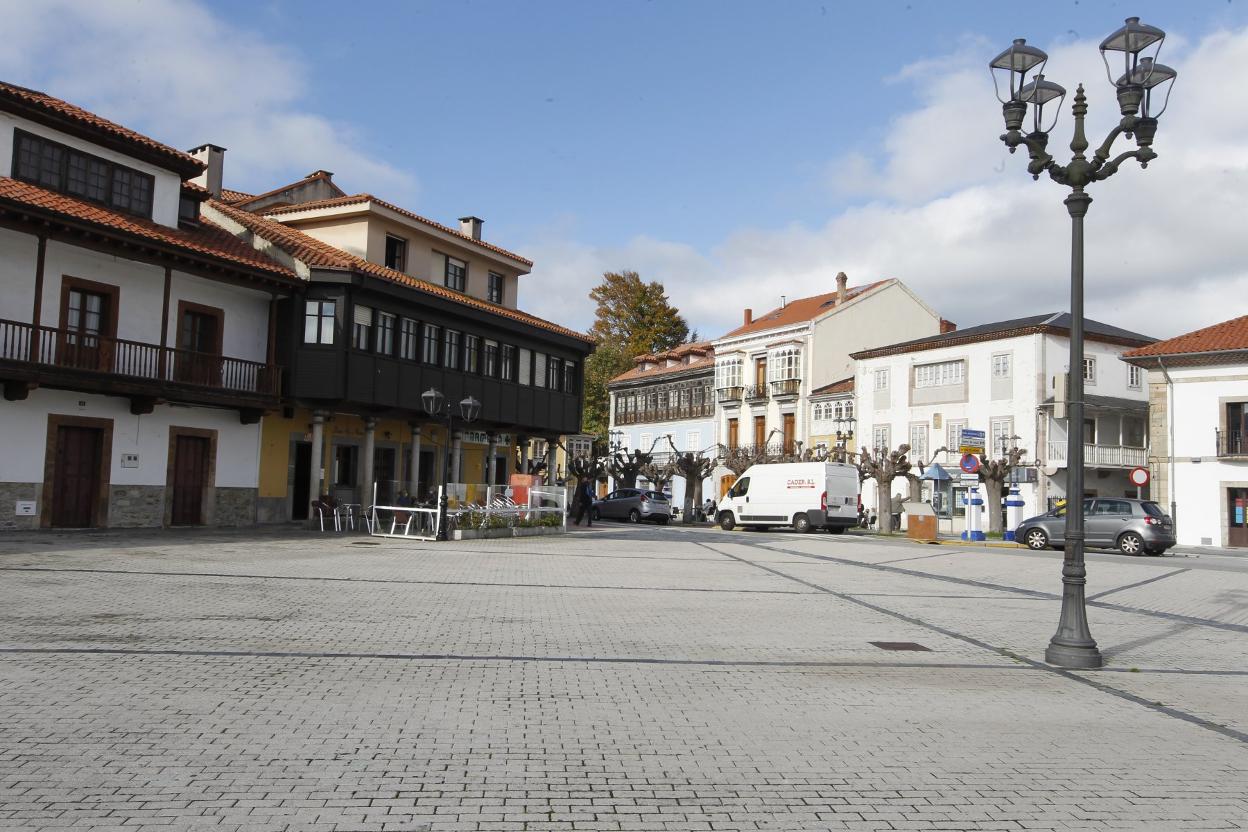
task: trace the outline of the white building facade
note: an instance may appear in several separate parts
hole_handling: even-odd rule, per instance
[[[1059,499],[1065,498],[1067,421],[1062,413],[1062,382],[1069,363],[1069,315],[1056,314],[1005,321],[856,353],[857,447],[891,450],[909,444],[911,462],[938,465],[924,485],[924,496],[955,530],[961,530],[964,514],[962,498],[967,488],[978,483],[978,475],[962,474],[958,466],[962,429],[984,431],[988,457],[998,458],[1011,448],[1025,449],[1024,467],[1015,476],[1027,517],[1047,510]],[[1125,350],[1151,343],[1153,338],[1086,320],[1084,373],[1085,385],[1085,489],[1091,495],[1136,496],[1127,476],[1131,468],[1145,464],[1147,456],[1147,394],[1141,373],[1120,359]],[[863,504],[875,505],[875,483],[864,482]],[[908,494],[907,481],[899,479],[892,484],[893,494]]]
[[[1150,425],[1152,437],[1149,462],[1154,498],[1174,517],[1179,544],[1248,548],[1248,315],[1129,352],[1125,359],[1146,375],[1150,398]]]

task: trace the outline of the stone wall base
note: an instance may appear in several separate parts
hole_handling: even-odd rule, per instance
[[[105,525],[109,528],[159,528],[165,524],[166,490],[165,486],[135,485],[110,485],[108,515]],[[0,482],[0,531],[39,530],[44,509],[40,499],[43,483]],[[212,505],[207,507],[208,525],[219,527],[251,526],[258,522],[258,490],[253,488],[217,486],[211,495]],[[37,514],[33,516],[18,516],[14,514],[16,501],[36,501]],[[268,498],[279,503],[281,512],[285,511],[283,498]],[[280,514],[276,521],[285,520]]]
[[[262,524],[287,523],[290,519],[287,513],[287,497],[258,497],[256,501],[256,522]]]
[[[163,525],[165,506],[165,487],[145,485],[110,485],[108,513],[106,524],[109,528],[132,527],[159,527]]]
[[[215,508],[212,526],[248,526],[257,524],[257,510],[258,490],[254,488],[216,486],[215,491]]]

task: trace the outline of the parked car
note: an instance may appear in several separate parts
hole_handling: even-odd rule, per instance
[[[1086,546],[1093,547],[1116,548],[1127,555],[1160,554],[1177,543],[1172,520],[1154,501],[1125,498],[1098,498],[1084,498],[1085,534]],[[1066,506],[1060,506],[1042,515],[1024,520],[1015,531],[1015,539],[1034,550],[1063,547],[1066,518]]]
[[[785,524],[802,533],[822,527],[833,533],[841,533],[859,522],[859,483],[857,467],[843,463],[825,462],[777,463],[754,465],[744,472],[720,502],[716,519],[721,528],[730,531],[738,525],[761,530]]]
[[[609,519],[624,520],[634,523],[649,521],[664,525],[670,521],[672,513],[670,500],[662,492],[632,488],[623,488],[609,493],[603,498],[594,502],[591,510],[593,519]]]

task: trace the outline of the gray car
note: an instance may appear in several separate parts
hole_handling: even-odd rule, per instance
[[[1084,498],[1085,530],[1086,545],[1092,547],[1115,548],[1128,555],[1161,554],[1176,543],[1172,520],[1157,503],[1139,498]],[[1015,540],[1035,550],[1063,548],[1066,519],[1065,507],[1061,506],[1045,514],[1024,520],[1015,531]]]
[[[610,493],[603,498],[594,502],[591,512],[594,519],[607,519],[626,520],[633,523],[651,521],[661,524],[667,524],[671,517],[671,505],[669,499],[662,492],[633,488],[623,488]]]

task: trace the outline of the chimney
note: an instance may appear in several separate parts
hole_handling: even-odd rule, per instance
[[[226,149],[209,143],[192,149],[189,154],[200,161],[206,164],[206,169],[198,176],[188,181],[208,189],[214,198],[220,198],[222,190],[223,178],[223,157]]]
[[[939,328],[940,334],[945,334],[953,332],[957,330],[957,324],[947,319],[942,318],[940,319]]]
[[[474,240],[480,240],[483,220],[474,216],[467,216],[459,218],[460,228],[460,233]]]
[[[847,298],[847,282],[848,278],[844,272],[838,272],[835,279],[836,281],[837,303],[841,304],[845,302]]]
[[[752,308],[745,308],[743,318],[743,325],[750,325],[753,319],[752,312]]]

